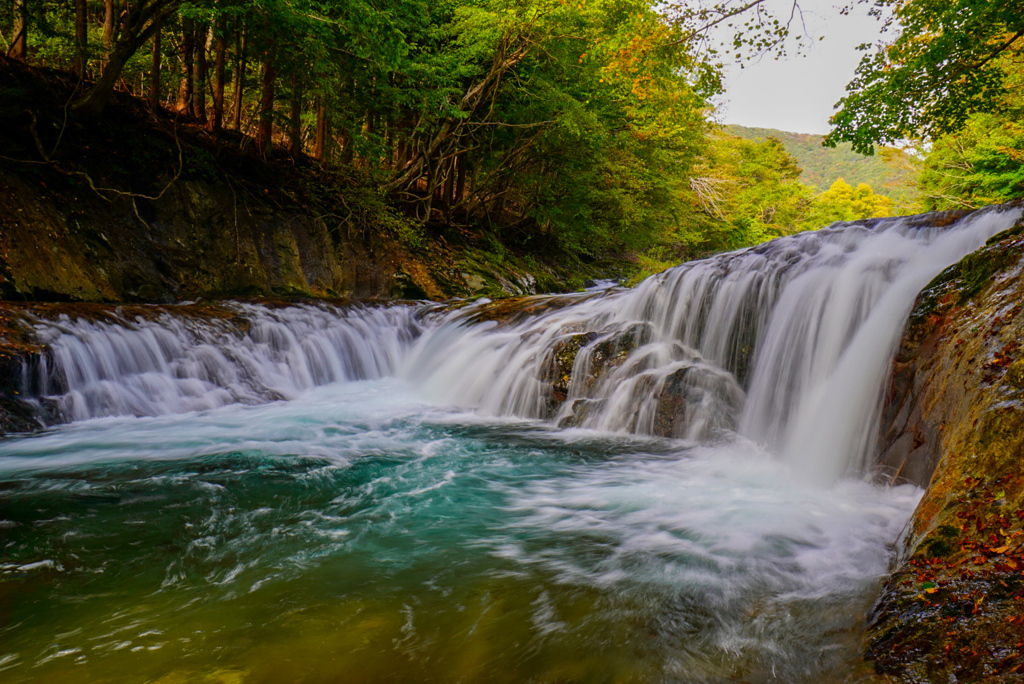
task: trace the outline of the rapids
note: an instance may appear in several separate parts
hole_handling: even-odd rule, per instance
[[[887,566],[890,547],[920,496],[917,488],[873,486],[868,475],[880,394],[894,347],[917,293],[934,275],[1016,221],[1019,211],[983,211],[941,228],[919,218],[839,225],[671,269],[636,286],[528,299],[518,309],[482,302],[464,306],[223,303],[230,316],[195,316],[168,306],[145,316],[35,317],[33,324],[50,352],[22,374],[21,392],[54,422],[42,433],[0,440],[0,669],[6,681],[303,682],[842,682],[856,675],[860,624]]]

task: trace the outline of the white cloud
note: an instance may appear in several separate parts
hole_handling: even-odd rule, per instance
[[[863,53],[855,49],[861,43],[876,43],[881,35],[881,21],[867,16],[865,7],[858,5],[849,16],[843,16],[830,0],[814,0],[802,3],[809,34],[815,38],[824,36],[824,40],[816,41],[799,55],[794,54],[776,61],[770,55],[741,68],[730,64],[725,73],[725,93],[719,100],[718,118],[724,122],[746,126],[774,128],[792,132],[825,134],[829,129],[828,121],[833,112],[833,106],[845,95],[845,86],[851,79]]]

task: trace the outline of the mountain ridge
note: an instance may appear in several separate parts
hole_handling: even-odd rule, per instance
[[[732,124],[722,126],[724,132],[748,140],[762,140],[772,137],[780,141],[788,153],[796,159],[802,171],[800,181],[821,191],[827,190],[839,177],[854,186],[864,182],[878,193],[888,195],[898,206],[913,209],[917,199],[916,181],[919,172],[918,162],[913,156],[898,148],[882,147],[875,156],[864,156],[853,152],[849,144],[842,144],[835,148],[821,147],[822,135],[790,132],[770,128],[748,127]]]

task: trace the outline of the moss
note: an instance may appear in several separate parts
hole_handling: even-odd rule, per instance
[[[1024,357],[1011,364],[1007,370],[1004,376],[1005,381],[1010,385],[1019,389],[1024,389]]]
[[[969,299],[979,292],[989,281],[993,273],[994,273],[1005,265],[1008,259],[1008,254],[1001,250],[996,249],[975,252],[964,257],[955,267],[959,293],[962,300]]]
[[[952,553],[952,548],[946,541],[938,540],[930,543],[927,548],[926,555],[929,557],[945,558]]]

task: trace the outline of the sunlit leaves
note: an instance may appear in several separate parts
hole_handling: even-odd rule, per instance
[[[1018,3],[1005,0],[978,2],[974,0],[883,0],[878,4],[891,6],[901,32],[893,43],[880,46],[874,55],[865,56],[847,90],[849,94],[837,105],[840,109],[832,118],[833,129],[825,143],[851,142],[858,152],[871,153],[875,144],[893,143],[905,138],[932,138],[961,129],[972,112],[998,112],[1006,92],[1002,55],[1019,54],[1024,44],[1024,15]]]

